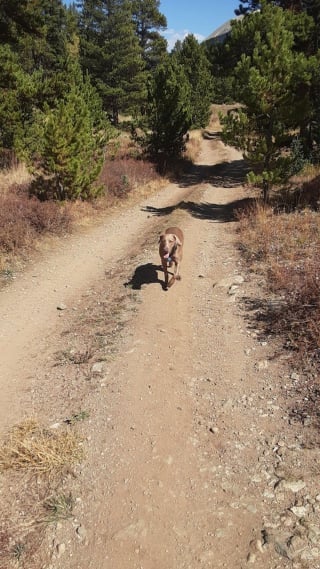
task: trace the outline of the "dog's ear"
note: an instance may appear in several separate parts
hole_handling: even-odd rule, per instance
[[[158,243],[159,241],[159,244],[164,237],[164,234],[160,234],[159,239]]]
[[[182,246],[182,244],[178,237],[175,235],[174,235],[177,247],[178,246]]]

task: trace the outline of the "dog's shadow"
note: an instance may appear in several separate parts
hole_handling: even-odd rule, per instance
[[[166,290],[164,280],[163,281],[158,278],[158,271],[163,271],[162,267],[155,265],[151,263],[146,263],[148,264],[141,265],[136,268],[134,273],[130,280],[123,285],[126,287],[130,287],[134,290],[141,290],[142,285],[146,284],[159,283],[162,287],[163,290]]]

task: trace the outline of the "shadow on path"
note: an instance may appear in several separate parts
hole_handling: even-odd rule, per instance
[[[215,187],[231,188],[239,186],[243,184],[245,177],[249,170],[248,166],[243,158],[229,162],[224,162],[213,165],[194,165],[186,172],[182,175],[178,183],[182,187],[188,187],[202,183],[208,183]]]
[[[146,263],[148,264],[141,265],[136,268],[134,273],[130,280],[123,285],[126,287],[130,287],[134,290],[141,290],[143,284],[159,283],[165,291],[165,285],[164,280],[159,280],[157,271],[163,270],[161,266],[158,266],[151,263]]]
[[[143,208],[143,210],[155,216],[165,216],[169,215],[174,211],[178,209],[187,211],[195,218],[221,222],[227,222],[236,221],[236,213],[250,206],[255,200],[251,198],[243,198],[245,199],[238,200],[225,204],[218,204],[203,202],[198,203],[190,201],[186,202],[182,201],[172,206],[161,208],[157,208],[153,206],[147,206]]]
[[[240,186],[244,183],[245,176],[248,172],[248,168],[244,160],[240,159],[229,162],[225,162],[210,166],[206,165],[193,165],[188,172],[184,173],[179,181],[180,187],[189,187],[203,183],[208,183],[214,187],[229,188]],[[177,209],[188,211],[194,217],[201,219],[222,222],[228,222],[235,221],[237,212],[247,208],[255,200],[251,198],[245,198],[233,201],[226,204],[218,204],[206,202],[197,203],[192,201],[182,201],[172,206],[157,208],[153,206],[145,206],[143,210],[155,216],[167,216]]]

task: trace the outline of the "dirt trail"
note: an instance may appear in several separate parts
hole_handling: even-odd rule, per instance
[[[271,349],[267,341],[260,342],[252,325],[245,322],[239,299],[252,293],[243,273],[235,246],[235,222],[231,213],[244,196],[239,182],[240,155],[216,141],[204,141],[202,154],[194,171],[178,186],[172,185],[132,211],[115,215],[89,234],[68,238],[59,250],[50,252],[44,260],[31,268],[0,296],[0,349],[2,356],[1,390],[4,395],[1,405],[1,428],[32,412],[58,420],[77,406],[89,412],[91,418],[80,426],[86,439],[87,458],[75,477],[67,482],[77,500],[73,519],[59,524],[48,534],[46,546],[51,558],[45,569],[240,569],[252,563],[261,569],[305,566],[291,545],[297,536],[304,541],[296,529],[298,523],[289,509],[295,504],[296,493],[274,492],[277,463],[292,465],[285,455],[287,447],[299,454],[296,431],[289,434],[286,405],[277,380],[286,374],[278,364],[270,364]],[[118,353],[105,361],[98,361],[98,374],[89,382],[62,370],[50,376],[55,351],[60,348],[65,327],[76,330],[77,314],[85,314],[87,297],[96,295],[97,303],[103,307],[102,290],[108,297],[109,306],[119,301],[120,287],[132,300],[121,309],[119,318],[124,325],[117,337]],[[162,290],[156,236],[162,228],[178,224],[185,232],[185,250],[182,265],[182,280],[166,292]],[[319,568],[316,549],[306,539],[301,551],[311,551],[306,567]],[[56,306],[62,302],[68,307],[60,318]],[[133,290],[122,287],[130,278]],[[118,277],[120,285],[112,288],[111,282]]]

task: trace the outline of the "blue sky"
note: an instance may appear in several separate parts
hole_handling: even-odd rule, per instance
[[[167,29],[164,34],[168,41],[170,50],[177,39],[183,40],[185,36],[191,33],[195,35],[199,41],[204,39],[224,23],[228,20],[234,17],[234,11],[240,4],[239,0],[160,0],[160,11],[167,17]]]

